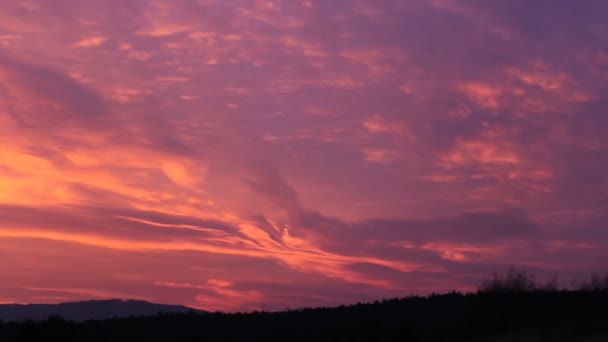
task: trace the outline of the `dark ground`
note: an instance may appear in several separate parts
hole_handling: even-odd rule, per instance
[[[380,302],[333,308],[321,308],[273,313],[258,312],[242,314],[229,314],[213,313],[159,314],[154,316],[79,322],[66,321],[56,316],[44,321],[6,322],[0,325],[0,341],[232,341],[236,340],[255,341],[279,340],[284,341],[494,341],[608,341],[608,291],[530,291],[526,292],[503,292],[467,294],[454,293],[424,297],[411,297],[387,300]]]

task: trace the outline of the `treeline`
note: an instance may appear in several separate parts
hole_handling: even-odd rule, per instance
[[[0,341],[258,341],[515,341],[608,341],[608,291],[605,282],[608,277],[591,277],[588,288],[576,290],[563,290],[534,282],[529,273],[514,271],[485,281],[476,293],[463,294],[455,292],[424,297],[417,296],[329,308],[318,308],[270,313],[262,312],[227,314],[219,313],[197,314],[160,314],[150,317],[138,317],[76,323],[53,317],[46,321],[7,322],[0,324]]]
[[[517,269],[512,266],[506,274],[494,273],[492,278],[484,280],[479,287],[479,292],[509,292],[514,293],[523,292],[546,291],[552,291],[567,290],[564,288],[560,288],[559,282],[556,275],[550,280],[543,283],[537,282],[534,273],[524,269]],[[589,278],[578,285],[577,289],[581,291],[608,291],[608,272],[603,276],[597,273],[592,273]]]

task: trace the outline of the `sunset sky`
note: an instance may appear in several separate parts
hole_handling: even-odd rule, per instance
[[[407,1],[403,0],[25,0],[0,2],[0,303],[49,303],[102,298],[131,298],[222,311],[274,310],[322,305],[336,305],[412,294],[475,289],[484,277],[516,265],[534,271],[540,280],[557,275],[564,286],[573,286],[592,271],[604,272],[608,258],[608,1],[450,0]]]

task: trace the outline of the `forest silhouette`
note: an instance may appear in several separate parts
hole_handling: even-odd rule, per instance
[[[608,276],[592,275],[588,281],[575,290],[559,289],[557,279],[538,285],[531,272],[511,269],[506,275],[496,274],[482,283],[477,292],[464,294],[456,292],[399,298],[330,308],[311,308],[279,312],[223,313],[165,313],[149,316],[75,322],[54,315],[43,321],[0,322],[0,341],[266,341],[272,340],[291,341],[590,341],[608,341]]]

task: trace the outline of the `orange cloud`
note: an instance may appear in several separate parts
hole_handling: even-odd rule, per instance
[[[101,36],[97,36],[95,37],[91,37],[83,39],[79,41],[75,44],[75,46],[80,47],[95,47],[99,46],[105,42],[106,40],[107,42],[107,37]]]
[[[365,160],[372,162],[383,163],[388,163],[394,160],[399,158],[399,154],[398,151],[387,149],[363,148],[362,152],[364,156]]]
[[[480,106],[483,108],[493,109],[496,110],[500,108],[500,98],[504,91],[501,88],[488,84],[480,82],[466,82],[457,87]]]
[[[461,165],[474,162],[478,163],[493,164],[518,164],[520,159],[516,152],[511,149],[507,144],[495,143],[488,141],[467,141],[463,139],[458,139],[452,151],[441,156],[441,163],[449,168],[457,165]]]
[[[380,114],[375,114],[363,121],[364,127],[369,131],[373,133],[403,133],[407,131],[405,125],[399,122],[393,122],[385,120]]]

